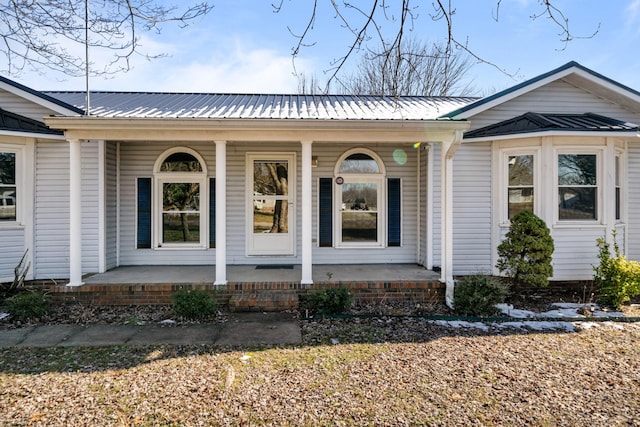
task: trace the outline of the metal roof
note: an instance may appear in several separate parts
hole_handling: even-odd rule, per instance
[[[464,135],[465,139],[487,137],[545,131],[598,131],[608,132],[621,131],[636,132],[638,129],[638,125],[607,117],[591,113],[579,114],[550,114],[529,112],[517,117],[467,132]]]
[[[394,97],[329,95],[232,94],[184,93],[123,92],[91,92],[90,103],[90,112],[92,116],[108,118],[196,118],[219,119],[307,119],[330,120],[433,120],[478,99],[469,97]],[[45,94],[81,109],[85,109],[85,92],[58,92],[50,91]]]
[[[0,130],[6,131],[23,132],[62,135],[64,132],[50,129],[43,123],[17,114],[4,110],[0,108]]]

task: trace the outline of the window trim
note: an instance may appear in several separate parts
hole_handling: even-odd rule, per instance
[[[604,148],[585,148],[581,149],[577,147],[561,147],[554,150],[553,165],[554,217],[554,224],[559,225],[597,225],[602,224],[604,220],[603,209],[603,187],[605,183],[603,181],[603,174]],[[595,219],[560,219],[559,208],[560,201],[559,192],[559,155],[596,155],[596,186],[588,185],[572,186],[583,188],[596,188],[595,196],[596,198]],[[573,187],[566,185],[562,187]]]
[[[209,231],[208,226],[209,222],[208,177],[206,163],[201,155],[194,150],[187,147],[178,146],[166,150],[158,156],[154,165],[152,192],[152,249],[161,250],[207,249],[209,245]],[[199,207],[200,222],[199,233],[199,242],[167,243],[162,242],[163,228],[163,187],[165,183],[196,183],[200,184]],[[168,157],[178,152],[184,152],[193,156],[199,161],[202,171],[196,172],[164,172],[159,169]]]
[[[387,220],[388,216],[387,207],[388,200],[387,193],[386,169],[384,163],[378,154],[371,150],[361,147],[348,150],[339,157],[334,167],[334,173],[333,184],[334,188],[333,223],[333,247],[337,248],[350,249],[383,248],[387,247]],[[342,194],[341,187],[345,184],[358,182],[373,183],[378,185],[377,204],[377,240],[374,242],[344,242],[342,239]],[[380,171],[376,173],[350,173],[340,172],[340,168],[344,160],[350,156],[357,153],[364,154],[370,156],[377,164]],[[339,184],[337,178],[341,178],[342,182]]]
[[[0,228],[13,228],[17,226],[24,226],[23,215],[25,207],[25,189],[24,173],[26,172],[25,163],[25,146],[10,144],[0,144],[0,152],[7,153],[11,153],[15,154],[15,189],[17,202],[15,204],[16,216],[15,220],[0,220]]]
[[[533,156],[533,184],[534,202],[533,213],[540,217],[541,207],[540,194],[541,182],[540,163],[541,156],[539,147],[525,148],[504,148],[500,150],[500,157],[499,188],[500,224],[501,227],[509,227],[510,221],[508,214],[508,204],[509,200],[508,196],[509,184],[509,167],[508,165],[509,157],[516,156],[524,156],[529,155]]]

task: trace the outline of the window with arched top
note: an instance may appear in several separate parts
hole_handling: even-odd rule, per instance
[[[359,148],[347,151],[339,158],[334,171],[335,175],[336,215],[336,224],[334,237],[337,247],[384,247],[385,239],[386,209],[383,208],[386,190],[384,165],[380,158],[371,150]]]
[[[207,174],[205,162],[197,152],[187,147],[176,147],[162,153],[157,159],[154,169],[155,190],[154,195],[154,248],[206,248],[206,215],[207,200],[206,181]]]

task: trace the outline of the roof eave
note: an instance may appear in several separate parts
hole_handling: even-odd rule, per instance
[[[537,131],[500,135],[478,137],[476,138],[469,138],[463,137],[463,142],[479,142],[496,141],[539,137],[560,136],[596,137],[608,137],[631,138],[638,138],[638,142],[640,142],[640,134],[636,131],[601,131],[555,130],[550,130],[546,131]]]

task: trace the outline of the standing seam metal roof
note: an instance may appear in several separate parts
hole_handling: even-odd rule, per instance
[[[304,95],[169,93],[139,92],[91,92],[91,116],[110,118],[197,118],[220,119],[307,119],[330,120],[433,120],[478,99],[469,97],[397,97],[330,95]],[[86,108],[85,92],[44,92],[49,96],[82,109]]]

